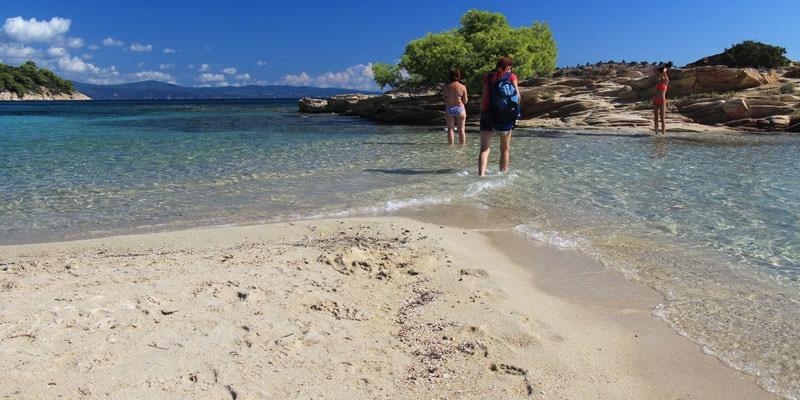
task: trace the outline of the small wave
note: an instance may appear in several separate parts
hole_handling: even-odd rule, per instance
[[[546,243],[562,249],[578,249],[584,247],[588,244],[588,240],[582,237],[578,236],[569,237],[554,231],[539,229],[533,226],[524,224],[513,227],[513,230],[518,233],[522,234],[534,240]]]
[[[513,173],[509,174],[495,175],[480,181],[469,184],[465,190],[464,195],[466,197],[474,197],[484,192],[495,190],[506,187],[510,184],[517,178],[517,174]]]
[[[446,204],[452,201],[448,198],[432,196],[427,197],[406,199],[392,200],[385,201],[384,203],[373,206],[317,213],[303,216],[299,215],[295,215],[289,219],[313,219],[340,218],[368,214],[373,215],[377,214],[390,213],[398,211],[407,208],[432,205]]]
[[[427,196],[427,197],[407,199],[397,200],[389,200],[380,205],[362,209],[363,212],[377,214],[375,213],[390,212],[394,212],[406,208],[422,206],[443,204],[451,202],[449,198],[433,196]]]

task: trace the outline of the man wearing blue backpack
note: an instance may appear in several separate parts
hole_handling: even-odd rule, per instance
[[[480,125],[481,137],[478,176],[485,176],[493,133],[499,132],[501,144],[500,172],[507,172],[509,168],[511,132],[517,120],[521,115],[521,99],[519,93],[517,76],[512,71],[512,59],[506,55],[498,60],[496,70],[484,76],[483,81],[483,89],[481,101],[481,110]]]

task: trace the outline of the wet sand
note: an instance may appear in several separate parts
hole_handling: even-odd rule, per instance
[[[654,292],[604,268],[581,254],[539,245],[502,228],[483,230],[452,227],[395,217],[377,217],[189,230],[58,243],[0,246],[0,398],[222,398],[411,399],[422,398],[671,399],[773,399],[746,376],[727,367],[669,329],[651,314],[660,297]]]

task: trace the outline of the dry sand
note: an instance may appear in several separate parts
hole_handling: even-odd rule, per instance
[[[656,294],[607,270],[579,254],[540,246],[508,232],[480,232],[386,217],[201,229],[70,242],[0,247],[0,398],[29,399],[49,398],[354,399],[758,399],[771,397],[746,376],[727,368],[654,318],[650,312],[659,299]]]

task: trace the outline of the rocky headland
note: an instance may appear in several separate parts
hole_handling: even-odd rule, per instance
[[[75,91],[71,93],[52,93],[46,89],[42,89],[41,93],[28,93],[19,98],[16,93],[8,91],[0,91],[0,101],[59,101],[82,100],[92,100],[89,97],[79,92]]]
[[[670,70],[669,107],[667,126],[670,132],[709,132],[732,131],[767,132],[800,132],[800,67],[775,70],[761,70],[749,68],[731,68],[723,66],[702,66],[698,67]],[[520,89],[523,101],[523,117],[518,123],[519,127],[578,129],[612,129],[624,131],[646,131],[652,126],[652,110],[650,100],[654,93],[655,79],[649,67],[621,66],[615,67],[608,66],[559,70],[552,78],[539,78],[522,82]],[[394,91],[379,95],[342,95],[324,99],[304,98],[299,101],[299,111],[306,113],[335,113],[356,116],[382,123],[426,125],[444,124],[443,102],[438,88],[419,92]],[[468,121],[476,125],[479,114],[479,97],[473,94],[467,107]]]

